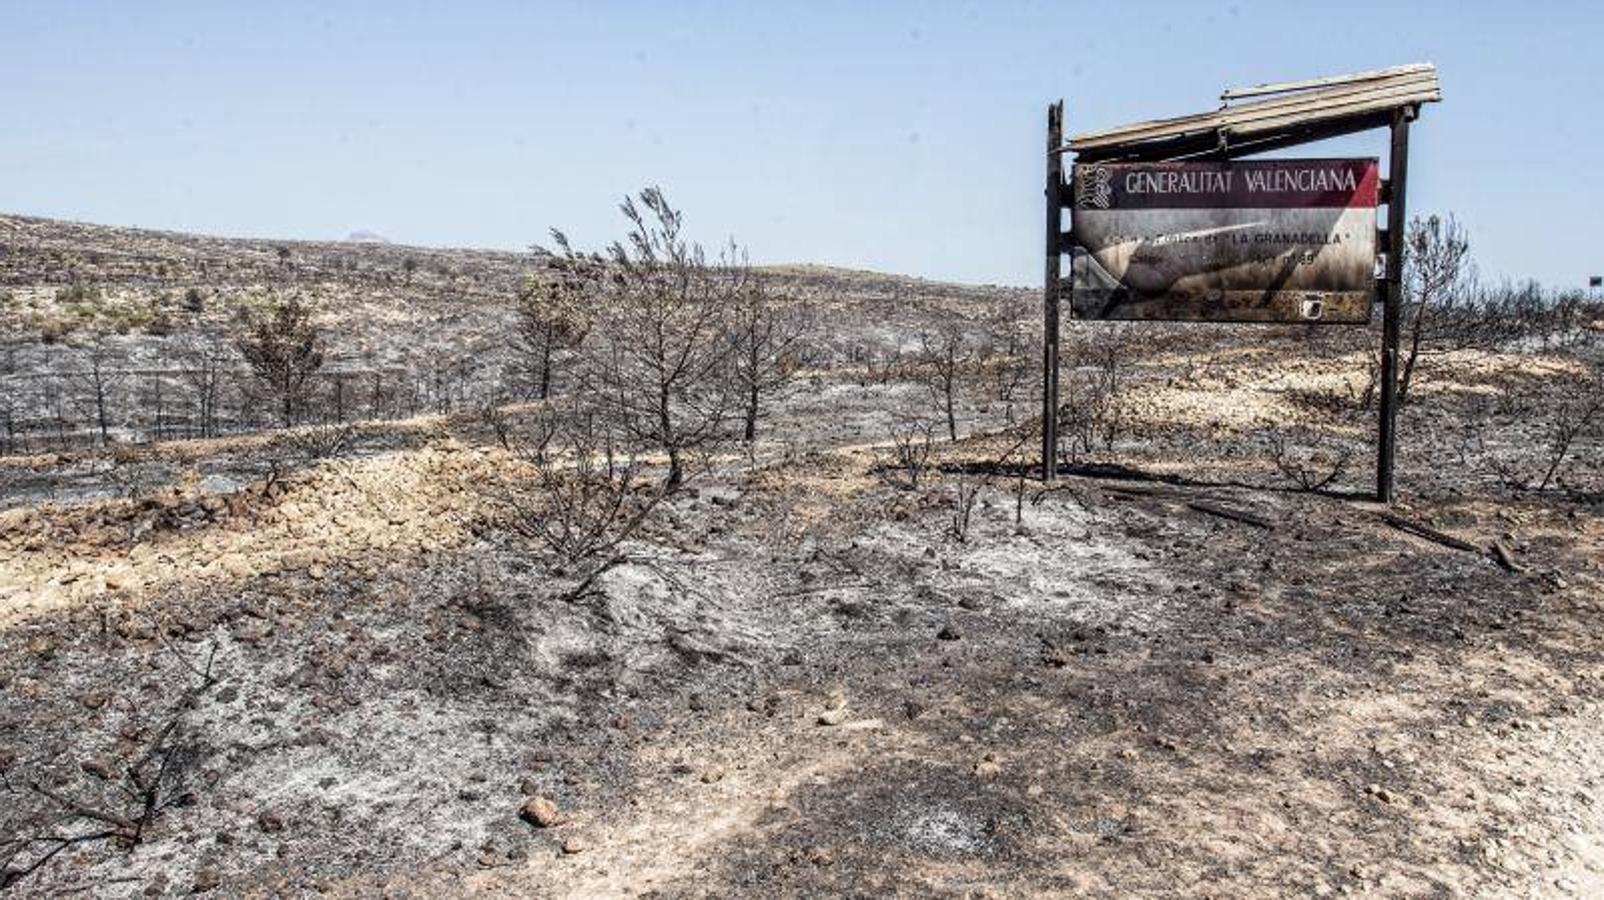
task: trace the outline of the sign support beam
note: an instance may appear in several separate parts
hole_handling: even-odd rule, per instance
[[[1391,123],[1391,144],[1388,177],[1387,249],[1380,376],[1380,404],[1376,486],[1377,502],[1390,505],[1393,500],[1397,407],[1397,371],[1401,326],[1402,287],[1406,223],[1406,189],[1410,109],[1406,107],[1394,111]]]
[[[1053,481],[1056,475],[1059,393],[1059,367],[1062,230],[1064,195],[1062,151],[1063,137],[1063,100],[1049,106],[1046,151],[1046,235],[1044,293],[1042,448],[1041,475],[1043,481]]]

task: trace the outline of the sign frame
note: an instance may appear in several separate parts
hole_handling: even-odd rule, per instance
[[[1420,112],[1420,99],[1410,99],[1326,129],[1305,126],[1282,135],[1232,147],[1224,130],[1219,133],[1217,149],[1205,154],[1193,153],[1169,159],[1192,158],[1237,159],[1259,153],[1316,142],[1342,134],[1386,127],[1391,135],[1387,169],[1378,186],[1377,203],[1387,207],[1386,229],[1377,231],[1377,250],[1384,255],[1384,273],[1374,284],[1382,306],[1382,344],[1380,351],[1378,438],[1375,489],[1376,501],[1389,505],[1393,502],[1397,412],[1397,381],[1400,337],[1409,128]],[[1074,194],[1065,178],[1063,156],[1073,151],[1063,142],[1064,104],[1062,99],[1048,106],[1046,177],[1046,257],[1044,291],[1042,450],[1041,477],[1046,482],[1056,478],[1059,398],[1060,311],[1064,280],[1063,259],[1074,248]],[[1153,156],[1150,161],[1166,161],[1164,156]]]

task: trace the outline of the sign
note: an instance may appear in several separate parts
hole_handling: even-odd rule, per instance
[[[1072,176],[1072,311],[1075,318],[1267,322],[1368,323],[1375,291],[1379,173],[1376,159],[1299,159],[1219,162],[1119,163],[1076,164]]]

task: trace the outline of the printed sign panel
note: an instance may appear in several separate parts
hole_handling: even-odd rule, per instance
[[[1149,319],[1242,322],[1368,323],[1375,290],[1376,225],[1379,173],[1376,159],[1297,159],[1198,163],[1076,164],[1072,173],[1073,211],[1071,308],[1075,317],[1086,319]]]

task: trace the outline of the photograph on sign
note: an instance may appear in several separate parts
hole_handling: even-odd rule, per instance
[[[1376,159],[1283,159],[1211,163],[1193,162],[1076,164],[1073,169],[1072,281],[1071,306],[1075,318],[1253,322],[1368,323],[1375,290],[1376,224],[1379,176]]]

